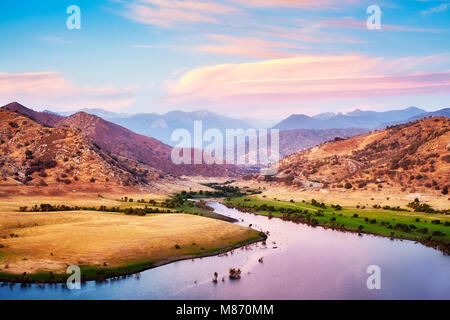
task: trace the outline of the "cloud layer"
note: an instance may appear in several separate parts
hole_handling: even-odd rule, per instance
[[[223,103],[236,102],[243,104],[256,104],[263,105],[273,103],[279,104],[315,100],[363,98],[381,96],[427,94],[450,94],[450,70],[435,72],[422,72],[414,71],[422,64],[430,63],[440,57],[408,58],[387,61],[382,58],[376,58],[360,55],[351,54],[336,56],[304,56],[292,58],[269,60],[252,63],[228,64],[204,67],[191,70],[177,79],[166,83],[170,101],[187,101],[219,104]]]
[[[33,73],[22,73],[16,74],[0,73],[0,103],[5,104],[14,101],[19,101],[25,104],[33,106],[48,106],[57,107],[61,109],[67,109],[87,107],[99,107],[111,110],[119,109],[131,105],[135,100],[134,95],[136,88],[132,87],[122,89],[109,85],[100,87],[82,86],[67,80],[60,74],[55,72],[37,72]]]

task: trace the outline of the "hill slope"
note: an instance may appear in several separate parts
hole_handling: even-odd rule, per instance
[[[64,118],[63,117],[54,113],[48,112],[38,112],[28,108],[16,102],[11,103],[6,105],[1,108],[14,112],[15,112],[30,118],[46,126],[54,127],[57,122]]]
[[[189,175],[216,176],[237,176],[244,171],[234,166],[218,165],[208,165],[204,164],[192,165],[189,164],[177,165],[172,162],[171,157],[172,147],[152,138],[137,134],[123,127],[105,120],[94,115],[83,112],[78,112],[56,123],[57,127],[66,126],[79,129],[99,146],[109,152],[137,161],[174,176]]]
[[[108,187],[119,186],[145,185],[158,179],[159,172],[126,159],[122,160],[100,149],[89,139],[78,130],[66,127],[54,128],[48,128],[37,122],[15,112],[3,109],[0,113],[0,163],[1,177],[0,186],[11,186],[24,185],[45,187],[52,186],[63,188],[67,186],[90,190],[104,189]]]
[[[371,184],[376,187],[395,186],[400,187],[411,192],[415,190],[434,191],[444,191],[448,186],[450,179],[450,119],[443,117],[434,117],[420,120],[406,124],[394,126],[387,129],[340,141],[328,142],[324,144],[290,156],[280,161],[279,171],[275,179],[307,188],[315,187],[320,188],[326,187],[339,188],[365,188]]]

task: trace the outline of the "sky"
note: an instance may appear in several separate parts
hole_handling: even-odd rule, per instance
[[[281,119],[292,114],[316,114],[324,112],[347,112],[356,109],[381,111],[415,106],[431,111],[450,106],[450,1],[419,0],[389,1],[369,0],[143,0],[74,0],[66,1],[0,0],[0,105],[15,101],[37,110],[70,111],[85,108],[100,108],[115,112],[138,113],[163,113],[174,110],[191,111],[201,109],[239,118]],[[367,13],[367,7],[375,5],[381,9],[380,29],[369,30],[366,21],[374,12]],[[73,4],[80,8],[80,29],[68,29],[66,21],[72,15],[66,9]]]

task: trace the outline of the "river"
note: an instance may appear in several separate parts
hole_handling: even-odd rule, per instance
[[[83,284],[80,290],[69,290],[62,285],[4,285],[0,287],[0,299],[450,299],[450,257],[436,250],[411,241],[402,241],[368,235],[359,236],[354,233],[347,233],[299,224],[275,218],[271,219],[265,217],[230,209],[217,202],[208,203],[218,213],[238,219],[238,224],[269,232],[269,236],[265,245],[259,243],[235,250],[224,255],[179,261],[118,280],[110,280],[100,283],[92,281]],[[369,275],[366,268],[372,264],[380,267],[380,277],[381,289],[368,289],[366,282]],[[228,276],[229,268],[240,268],[242,272],[240,280],[230,280]],[[219,274],[217,283],[212,282],[214,271]]]

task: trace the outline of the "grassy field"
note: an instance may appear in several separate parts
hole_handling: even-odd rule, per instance
[[[444,251],[448,251],[450,242],[450,216],[442,214],[430,214],[415,212],[397,211],[371,208],[343,207],[339,210],[328,204],[323,208],[319,206],[312,205],[311,202],[295,202],[266,199],[252,196],[225,199],[224,203],[238,208],[263,215],[277,217],[309,224],[374,234],[391,237],[416,240],[432,246],[437,246]]]
[[[206,218],[211,212],[191,207],[170,209],[178,211],[182,209],[191,210],[190,214],[171,213],[161,214],[148,214],[144,216],[128,215],[121,213],[94,211],[34,212],[18,212],[18,206],[42,203],[76,205],[135,207],[143,207],[144,203],[118,201],[113,199],[98,198],[94,197],[83,201],[59,198],[48,199],[36,198],[20,199],[3,199],[0,204],[0,281],[39,282],[63,281],[67,276],[65,272],[68,265],[77,265],[81,267],[83,280],[100,279],[133,273],[176,260],[218,253],[231,248],[262,239],[261,235],[257,231],[215,219]]]

